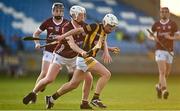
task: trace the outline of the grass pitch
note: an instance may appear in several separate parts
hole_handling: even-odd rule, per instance
[[[168,100],[160,100],[156,98],[155,85],[158,79],[158,75],[148,74],[114,74],[109,82],[103,91],[101,95],[102,100],[108,107],[105,111],[116,110],[153,110],[151,111],[158,110],[180,110],[180,75],[171,75],[168,79],[168,86],[170,94]],[[61,85],[67,81],[66,75],[62,76],[63,75],[59,75],[55,82],[49,85],[43,93],[39,93],[37,103],[33,104],[26,105],[22,104],[22,99],[25,95],[31,91],[35,83],[36,77],[32,77],[28,76],[19,78],[17,79],[4,76],[3,77],[1,73],[0,80],[0,110],[45,110],[45,106],[44,95],[50,95],[56,91]],[[81,86],[78,88],[60,98],[56,101],[53,110],[79,110],[81,99]],[[94,91],[95,90],[91,91],[90,100]],[[96,77],[94,81],[94,86],[96,85]],[[96,110],[102,110],[97,108],[93,108]]]

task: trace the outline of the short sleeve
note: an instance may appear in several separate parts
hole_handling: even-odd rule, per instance
[[[47,21],[45,21],[40,25],[39,29],[42,31],[44,31],[47,27]]]
[[[157,23],[153,24],[151,30],[153,31],[151,32],[156,32],[156,24]]]
[[[174,33],[178,31],[178,27],[176,23],[174,21],[172,25],[173,29],[172,27],[172,32]]]
[[[65,33],[73,29],[73,27],[70,27],[70,22],[69,22],[67,23],[66,23],[62,29],[62,33]]]

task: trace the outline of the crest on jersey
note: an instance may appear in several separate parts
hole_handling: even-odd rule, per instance
[[[163,30],[165,30],[167,28],[164,26],[162,26]]]
[[[171,29],[171,26],[169,24],[168,29]]]
[[[52,27],[48,27],[48,29],[52,30],[54,28]]]
[[[158,26],[157,29],[158,30],[161,28]]]
[[[57,31],[58,32],[60,27],[55,27],[55,31]]]

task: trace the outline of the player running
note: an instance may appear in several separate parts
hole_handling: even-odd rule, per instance
[[[175,33],[176,33],[178,28],[177,29],[177,24],[173,21],[169,19],[170,15],[169,9],[166,7],[162,7],[160,10],[160,20],[155,22],[152,26],[152,29],[153,33],[157,33],[157,36],[152,36],[151,34],[148,38],[152,40],[156,41],[156,48],[155,55],[155,59],[157,63],[159,72],[159,80],[158,84],[156,84],[157,97],[167,99],[169,95],[169,93],[167,87],[167,77],[168,77],[170,73],[173,60],[173,54],[174,56],[173,47],[173,40],[168,39],[166,38],[170,36],[173,37]]]
[[[91,103],[95,106],[102,108],[106,108],[106,107],[102,102],[99,97],[103,89],[107,83],[111,76],[111,74],[109,70],[103,65],[94,58],[95,57],[97,52],[98,52],[98,49],[95,49],[89,54],[79,50],[79,53],[82,53],[78,55],[76,62],[76,69],[70,82],[65,83],[60,89],[47,99],[47,105],[50,109],[54,104],[55,99],[56,100],[63,95],[78,87],[81,81],[86,77],[87,73],[92,71],[95,72],[100,75],[100,78],[98,79],[94,95],[91,101]],[[111,33],[115,28],[118,24],[118,19],[112,14],[106,14],[104,18],[103,19],[103,23],[101,24],[98,23],[94,24],[86,25],[81,28],[77,28],[70,31],[66,33],[61,36],[55,37],[60,40],[61,40],[66,37],[66,40],[69,36],[73,35],[73,36],[77,34],[82,34],[86,35],[83,44],[82,49],[86,51],[87,52],[91,49],[97,44],[102,48],[103,45],[104,49],[104,54],[103,59],[105,63],[107,63],[111,62],[112,58],[110,56],[108,51],[106,39],[107,39],[107,34]],[[77,48],[73,50],[77,50],[78,52]],[[87,56],[86,58],[84,57]]]
[[[52,6],[52,13],[53,17],[50,18],[43,22],[37,30],[37,31],[34,32],[33,37],[38,37],[39,39],[39,36],[42,32],[46,30],[47,32],[47,38],[52,39],[54,39],[56,35],[62,34],[62,27],[69,21],[63,18],[64,12],[64,7],[62,3],[54,3]],[[47,46],[43,52],[42,64],[41,68],[41,72],[39,76],[36,81],[36,85],[39,81],[40,80],[46,76],[49,66],[52,61],[54,56],[53,57],[53,52],[57,44],[54,45],[48,46]],[[40,49],[40,44],[38,40],[34,41],[35,43],[35,47],[36,49]],[[53,41],[47,40],[46,43],[49,43]]]
[[[23,99],[23,103],[26,104],[28,104],[31,100],[36,99],[37,93],[41,90],[47,85],[54,81],[59,72],[62,68],[63,65],[66,65],[69,71],[70,70],[73,72],[75,70],[76,64],[77,53],[72,50],[72,48],[76,48],[79,51],[81,51],[81,54],[85,54],[85,51],[84,51],[77,46],[76,44],[80,45],[83,43],[84,37],[80,37],[83,35],[78,35],[80,36],[74,36],[75,40],[76,43],[73,42],[69,40],[64,40],[59,44],[57,46],[54,52],[54,58],[51,64],[50,65],[46,76],[37,83],[32,92],[31,92]],[[70,14],[72,18],[72,20],[66,24],[63,28],[63,32],[66,32],[72,29],[75,29],[83,26],[85,23],[84,24],[86,12],[85,8],[84,8],[80,6],[72,6],[70,10]],[[87,72],[84,83],[83,90],[83,95],[82,100],[81,109],[92,109],[86,101],[88,98],[88,97],[91,87],[93,79],[91,73],[89,72]],[[74,37],[70,37],[66,39],[71,39]],[[46,108],[49,109],[48,105]],[[45,98],[48,99],[48,97]]]

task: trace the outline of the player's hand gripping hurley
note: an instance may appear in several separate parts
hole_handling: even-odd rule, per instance
[[[97,44],[84,55],[83,56],[82,54],[83,58],[87,58],[90,53],[95,50],[101,49],[102,45],[102,42],[99,40]]]

